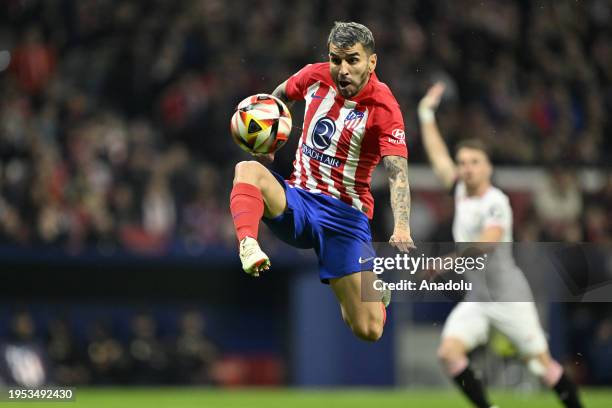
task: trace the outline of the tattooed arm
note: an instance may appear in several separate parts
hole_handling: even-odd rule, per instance
[[[389,178],[390,190],[390,198],[394,219],[394,230],[389,242],[394,246],[402,251],[406,252],[410,249],[415,247],[411,235],[409,223],[411,202],[410,197],[410,190],[408,180],[408,167],[406,158],[398,156],[384,156],[383,162]]]
[[[273,92],[272,91],[272,95],[278,98],[284,102],[289,109],[291,109],[292,105],[293,105],[294,101],[289,99],[286,93],[286,87],[287,81],[284,81],[284,82],[277,86]]]

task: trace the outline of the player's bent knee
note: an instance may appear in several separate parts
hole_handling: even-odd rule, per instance
[[[264,167],[256,161],[252,160],[245,161],[241,161],[236,164],[235,169],[235,174],[238,176],[244,176],[248,174],[251,175],[258,172],[259,167]]]
[[[465,353],[462,348],[452,342],[443,341],[439,348],[438,347],[437,356],[440,361],[444,363],[449,363],[465,358]]]
[[[243,182],[255,185],[259,187],[261,178],[262,170],[265,167],[256,161],[241,161],[236,164],[235,168],[234,179],[233,184]]]
[[[438,349],[437,356],[442,367],[448,376],[454,377],[466,369],[469,363],[468,357],[463,344],[455,340],[444,340]]]
[[[383,323],[375,320],[370,320],[368,321],[363,321],[352,325],[352,330],[355,335],[361,339],[367,341],[374,342],[379,340],[382,336],[384,330]]]
[[[372,325],[362,328],[354,329],[355,334],[361,339],[367,341],[372,342],[376,342],[381,338],[383,333],[383,329],[382,325]]]
[[[442,345],[438,348],[437,353],[438,360],[441,360],[439,361],[444,362],[448,361],[451,356],[451,355],[448,349]]]

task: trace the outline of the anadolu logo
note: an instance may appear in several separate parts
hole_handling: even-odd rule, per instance
[[[336,130],[336,126],[334,121],[327,117],[325,117],[318,120],[315,125],[313,130],[312,137],[312,141],[315,147],[320,150],[325,150],[331,145],[331,141]]]

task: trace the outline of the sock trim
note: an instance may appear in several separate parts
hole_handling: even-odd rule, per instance
[[[252,184],[246,183],[236,183],[233,187],[230,200],[233,200],[235,196],[241,195],[245,195],[259,199],[263,201],[263,197],[259,188]]]

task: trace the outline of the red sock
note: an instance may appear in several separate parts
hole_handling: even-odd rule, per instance
[[[381,302],[382,311],[383,315],[383,326],[385,325],[386,321],[387,314],[385,304]]]
[[[238,183],[233,186],[230,198],[230,208],[238,240],[240,241],[247,236],[257,239],[259,223],[264,211],[263,197],[259,189],[254,185],[246,183]]]

